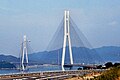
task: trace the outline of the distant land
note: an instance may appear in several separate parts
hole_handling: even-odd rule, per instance
[[[103,47],[91,49],[82,47],[73,47],[73,55],[74,63],[86,63],[84,64],[92,63],[90,64],[95,63],[100,63],[109,62],[107,61],[112,62],[117,62],[119,61],[120,63],[120,47],[112,46],[105,46]],[[28,55],[29,57],[29,61],[32,62],[38,62],[42,64],[59,64],[61,63],[62,49],[58,49],[60,50],[46,51],[34,53]],[[0,61],[15,62],[19,62],[20,59],[11,55],[0,55]],[[66,56],[67,55],[65,62],[65,63],[69,63],[69,59],[68,48],[67,46]]]
[[[17,67],[15,65],[9,62],[3,61],[1,62],[0,63],[0,69],[9,69],[7,68],[11,69],[15,69]]]

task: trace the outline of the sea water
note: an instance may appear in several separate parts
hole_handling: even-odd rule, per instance
[[[32,72],[36,72],[49,71],[54,71],[61,70],[61,67],[59,66],[38,66],[40,67],[28,68],[29,69],[25,72],[29,73]],[[13,74],[17,73],[21,73],[21,71],[16,69],[1,69],[0,71],[0,75]]]
[[[37,72],[50,71],[61,71],[62,70],[61,66],[41,66],[37,67],[29,68],[28,69],[26,72],[26,73]],[[0,75],[14,74],[21,73],[21,71],[16,69],[3,69],[1,70],[0,71]],[[64,68],[67,70],[71,70],[69,69],[76,70],[77,70],[78,67],[74,67],[70,68]]]

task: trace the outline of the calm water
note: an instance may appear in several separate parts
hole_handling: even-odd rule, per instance
[[[61,66],[40,66],[36,68],[29,68],[28,72],[27,70],[28,74],[30,72],[36,72],[49,71],[54,71],[61,70]],[[13,70],[9,69],[7,70],[0,70],[0,75],[7,74],[21,73],[20,72],[19,70]],[[75,67],[71,70],[74,70],[78,68]],[[67,69],[69,69],[68,67]]]

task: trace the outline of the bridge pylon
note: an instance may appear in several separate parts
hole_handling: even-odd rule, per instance
[[[69,50],[70,58],[70,64],[73,64],[73,60],[72,51],[71,44],[70,31],[70,18],[69,14],[70,16],[69,11],[65,11],[64,14],[64,40],[63,45],[62,58],[62,64],[61,62],[62,66],[62,70],[64,71],[66,69],[64,69],[65,55],[67,42],[68,41]]]
[[[24,40],[22,43],[22,48],[21,61],[21,65],[20,66],[22,71],[23,71],[27,70],[28,66],[28,55],[27,42],[28,42],[27,39],[26,35],[23,36]]]

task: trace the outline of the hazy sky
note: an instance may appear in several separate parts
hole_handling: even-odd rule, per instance
[[[84,34],[87,38],[93,47],[110,46],[120,46],[120,0],[0,0],[0,54],[11,54],[16,56],[19,54],[20,50],[20,45],[22,41],[23,35],[26,34],[29,40],[31,40],[30,44],[33,50],[36,52],[45,50],[48,44],[56,30],[62,19],[63,18],[64,10],[70,10],[70,14],[72,18],[78,27]]]

